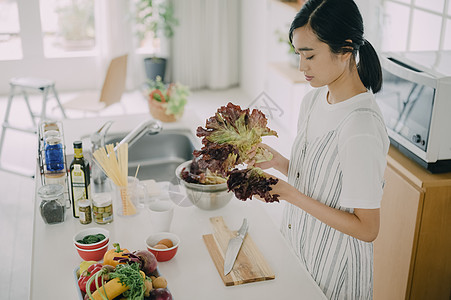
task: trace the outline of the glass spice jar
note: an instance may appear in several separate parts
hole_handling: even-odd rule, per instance
[[[40,212],[43,219],[46,224],[55,224],[64,222],[65,216],[65,209],[66,209],[64,201],[64,186],[57,184],[48,184],[50,185],[45,185],[39,188],[38,194],[41,199],[40,208]]]
[[[87,199],[83,199],[78,201],[79,211],[79,219],[81,224],[89,224],[93,221],[92,220],[91,201]]]
[[[63,146],[60,137],[55,136],[51,136],[46,139],[45,154],[45,159],[46,163],[47,171],[60,171],[64,170],[65,165],[64,159]]]
[[[93,211],[94,221],[98,224],[105,224],[109,223],[113,221],[113,214],[112,199],[110,194],[108,193],[99,193],[93,195]]]

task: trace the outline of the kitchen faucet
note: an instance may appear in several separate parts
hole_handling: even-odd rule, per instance
[[[150,134],[158,134],[162,129],[162,125],[159,121],[152,119],[145,121],[140,124],[123,138],[114,148],[115,151],[117,151],[118,147],[127,142],[129,148],[144,135],[147,133]],[[114,121],[108,121],[99,129],[91,135],[92,153],[93,153],[98,149],[105,146],[105,136]],[[92,166],[92,178],[95,183],[100,184],[104,182],[106,178],[105,174],[98,165],[94,163]]]
[[[162,125],[159,121],[152,119],[145,121],[140,124],[122,139],[114,148],[115,152],[122,144],[127,143],[129,148],[145,134],[147,133],[150,134],[158,134],[162,129]]]
[[[97,131],[92,134],[91,134],[90,138],[92,146],[92,152],[93,154],[96,150],[105,146],[105,138],[106,134],[113,123],[113,121],[108,121],[100,127]],[[93,162],[91,166],[91,176],[94,182],[95,183],[100,184],[104,182],[106,178],[106,175],[97,164]]]
[[[90,136],[92,147],[93,152],[98,149],[105,146],[105,138],[106,134],[113,123],[113,121],[107,121],[106,123],[102,125],[99,129]]]

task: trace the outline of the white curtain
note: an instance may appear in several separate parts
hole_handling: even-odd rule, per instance
[[[133,37],[132,24],[130,21],[130,5],[129,1],[122,1],[100,0],[96,2],[97,14],[96,25],[98,29],[97,41],[98,45],[99,53],[97,57],[97,65],[104,77],[112,59],[121,55],[128,54],[127,83],[127,89],[135,88],[139,83],[137,79],[136,70],[137,63],[142,67],[142,62],[136,62],[139,60],[135,53]],[[105,78],[100,75],[98,87],[101,87]]]
[[[187,85],[192,89],[208,88],[213,89],[222,89],[237,85],[239,81],[239,23],[239,5],[238,0],[174,0],[175,16],[179,20],[179,24],[175,29],[172,45],[170,66],[172,80]]]

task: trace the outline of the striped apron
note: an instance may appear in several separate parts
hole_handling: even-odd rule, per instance
[[[372,299],[373,290],[373,245],[350,236],[332,228],[294,205],[287,202],[284,209],[281,231],[299,258],[328,299]],[[368,113],[374,115],[380,120],[380,116],[372,109],[360,108],[353,111],[339,124],[337,128],[308,143],[305,135],[307,131],[308,120],[316,99],[309,110],[308,116],[302,125],[293,145],[288,174],[288,182],[302,193],[331,207],[352,213],[354,209],[341,207],[339,203],[342,183],[342,174],[338,157],[338,137],[342,126],[350,116],[356,113]]]

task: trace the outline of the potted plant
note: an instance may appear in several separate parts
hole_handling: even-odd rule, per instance
[[[276,30],[275,34],[278,36],[278,42],[287,45],[287,51],[289,55],[289,61],[292,66],[296,68],[299,66],[299,58],[297,54],[295,53],[295,49],[289,40],[287,34],[282,33],[280,30]]]
[[[174,26],[178,25],[178,21],[174,16],[174,10],[170,0],[135,0],[136,9],[135,13],[136,31],[138,37],[141,41],[147,38],[151,39],[154,43],[154,48],[159,49],[159,39],[163,36],[170,39],[174,33]],[[156,80],[157,76],[160,76],[164,81],[166,66],[166,59],[161,57],[153,56],[144,59],[146,75],[149,80]]]
[[[56,9],[58,20],[59,29],[58,34],[62,38],[61,43],[64,48],[68,50],[83,50],[92,48],[95,44],[94,31],[95,33],[94,20],[94,8],[93,1],[79,0],[72,0],[68,2],[65,2]]]
[[[178,83],[167,84],[163,83],[161,77],[157,76],[156,80],[149,80],[148,84],[149,88],[148,93],[149,97],[148,102],[151,115],[155,118],[164,122],[173,122],[179,119],[183,114],[185,106],[187,102],[187,97],[189,94],[189,89],[188,87]]]

